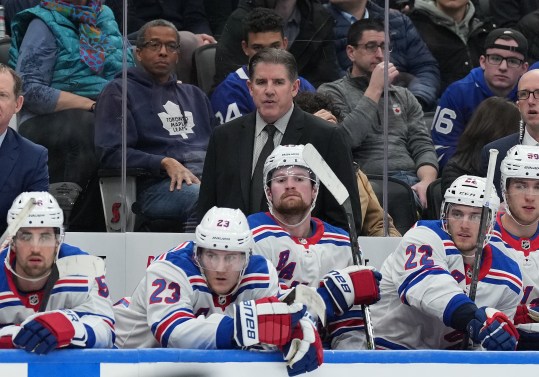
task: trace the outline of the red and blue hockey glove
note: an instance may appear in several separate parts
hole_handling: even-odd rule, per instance
[[[21,328],[20,326],[14,325],[8,325],[1,328],[0,329],[0,349],[10,349],[15,348],[14,344],[13,343],[13,338],[17,335]]]
[[[522,304],[517,307],[517,310],[514,319],[514,323],[515,325],[539,322],[539,307],[535,305],[531,306],[524,304]]]
[[[495,309],[486,307],[483,307],[476,310],[475,314],[475,318],[470,321],[467,326],[467,330],[472,340],[477,343],[487,350],[508,351],[515,350],[519,337],[519,333],[509,318],[503,313]]]
[[[239,347],[247,347],[261,343],[279,346],[283,346],[290,341],[293,328],[303,316],[306,310],[305,305],[298,303],[294,303],[290,305],[279,301],[276,297],[268,297],[263,299],[244,301],[234,305],[234,339]]]
[[[340,315],[346,312],[354,305],[372,305],[380,299],[380,294],[379,285],[382,275],[371,266],[357,266],[353,265],[340,270],[334,270],[325,275],[318,291],[327,303],[328,294],[336,314]]]
[[[24,349],[29,352],[34,352],[38,354],[44,354],[48,353],[54,349],[64,347],[72,344],[80,346],[84,346],[87,336],[87,332],[84,325],[76,313],[71,310],[65,309],[41,313],[38,313],[26,319],[21,325],[21,329],[13,340],[14,346]]]
[[[299,322],[294,329],[292,336],[292,340],[282,348],[285,360],[287,361],[287,371],[289,376],[295,376],[303,373],[310,372],[318,368],[323,362],[323,348],[321,340],[317,330],[315,326],[306,314]]]

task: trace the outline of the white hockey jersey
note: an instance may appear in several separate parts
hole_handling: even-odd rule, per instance
[[[113,346],[114,338],[114,318],[112,306],[109,296],[109,292],[104,276],[93,278],[77,275],[60,277],[52,287],[45,311],[49,311],[61,309],[70,309],[76,312],[85,326],[88,333],[87,348],[109,348]],[[4,266],[0,273],[0,327],[8,325],[19,325],[27,318],[38,311],[43,299],[43,290],[32,292],[19,292],[14,283],[12,274]],[[59,252],[59,259],[75,255],[88,255],[77,247],[62,243]],[[0,254],[0,261],[4,261],[9,248],[5,248]]]
[[[371,307],[376,346],[380,349],[450,349],[460,346],[463,334],[448,326],[455,310],[461,305],[469,300],[465,294],[469,288],[471,273],[470,267],[465,266],[461,254],[449,236],[441,227],[441,221],[420,221],[404,235],[397,249],[387,258],[382,267],[381,300]],[[518,265],[495,246],[489,243],[483,250],[483,254],[475,302],[478,307],[486,306],[496,308],[512,318],[522,295],[522,279]]]
[[[348,233],[342,229],[331,225],[316,218],[310,219],[314,234],[307,238],[294,237],[278,224],[274,217],[269,212],[249,215],[248,219],[255,241],[254,253],[261,255],[272,262],[276,268],[278,274],[281,291],[302,284],[316,288],[320,286],[320,281],[330,270],[342,269],[353,264],[350,239]],[[358,306],[343,315],[328,319],[327,333],[332,349],[348,349],[357,348],[363,344],[364,339],[363,335],[364,323],[363,313]],[[358,336],[353,335],[354,331]]]
[[[211,292],[200,269],[193,261],[194,242],[184,242],[168,252],[157,257],[147,269],[146,274],[135,290],[131,298],[122,300],[114,306],[116,317],[116,345],[120,348],[138,348],[159,347],[203,349],[224,349],[237,347],[230,335],[230,328],[234,326],[233,319],[233,304],[240,301],[256,299],[278,295],[278,281],[275,269],[267,260],[259,256],[251,256],[247,267],[237,288],[230,295],[220,296]]]
[[[506,252],[508,256],[517,262],[521,270],[523,281],[523,296],[520,304],[532,304],[539,305],[539,228],[531,238],[520,238],[508,232],[503,226],[501,222],[501,216],[507,215],[499,213],[495,224],[491,242],[495,244],[501,243],[500,249]]]
[[[249,216],[248,221],[253,233],[255,242],[254,253],[263,256],[272,262],[278,271],[279,283],[287,287],[293,287],[300,283],[317,288],[323,276],[332,270],[344,268],[352,264],[352,258],[350,240],[347,232],[339,228],[330,225],[316,218],[312,218],[313,235],[308,238],[298,238],[292,236],[278,224],[271,214],[261,212]]]

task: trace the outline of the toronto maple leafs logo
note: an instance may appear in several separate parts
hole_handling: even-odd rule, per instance
[[[165,111],[158,114],[162,122],[164,128],[168,131],[171,136],[180,135],[183,139],[187,139],[189,133],[195,134],[193,130],[194,125],[193,116],[192,112],[186,111],[182,114],[182,113],[178,105],[170,101],[169,101],[163,106]]]

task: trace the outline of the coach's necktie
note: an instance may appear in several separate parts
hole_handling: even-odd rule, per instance
[[[273,124],[267,124],[264,129],[268,135],[267,140],[258,158],[251,181],[250,200],[250,209],[249,214],[260,212],[262,200],[264,196],[263,191],[263,170],[264,164],[268,156],[270,155],[274,148],[274,136],[276,129]]]

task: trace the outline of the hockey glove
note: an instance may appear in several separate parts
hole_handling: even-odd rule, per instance
[[[282,348],[285,360],[287,361],[287,371],[289,376],[294,376],[315,370],[323,363],[323,349],[320,337],[318,331],[307,315],[301,319],[294,329],[292,336],[292,340]]]
[[[13,339],[17,334],[20,331],[21,327],[16,325],[7,325],[7,326],[0,328],[0,349],[10,349],[15,348],[14,344],[13,343]]]
[[[516,315],[515,313],[514,321],[515,325],[531,323],[539,322],[539,307],[534,305],[535,306],[529,306],[525,304],[522,304],[517,307]]]
[[[373,304],[380,299],[379,283],[382,277],[380,273],[370,266],[357,266],[353,265],[340,270],[334,270],[325,275],[318,290],[327,305],[329,301],[337,314],[340,315],[347,311],[354,305],[368,305]],[[332,300],[328,300],[329,296]]]
[[[495,309],[486,307],[483,307],[476,310],[475,314],[475,318],[470,321],[467,326],[467,330],[472,340],[477,343],[487,350],[508,351],[515,350],[519,337],[518,332],[509,318],[503,313]]]
[[[291,340],[292,329],[303,316],[306,310],[305,306],[299,303],[295,303],[290,305],[279,301],[276,297],[268,297],[262,299],[246,301],[234,305],[234,339],[239,347],[247,347],[261,343],[282,346]]]
[[[40,313],[38,313],[26,319],[21,325],[21,329],[13,341],[16,347],[23,348],[29,352],[34,352],[38,354],[45,354],[56,348],[60,348],[72,344],[78,346],[84,346],[87,338],[87,332],[85,326],[80,320],[77,314],[71,310],[66,309]]]

